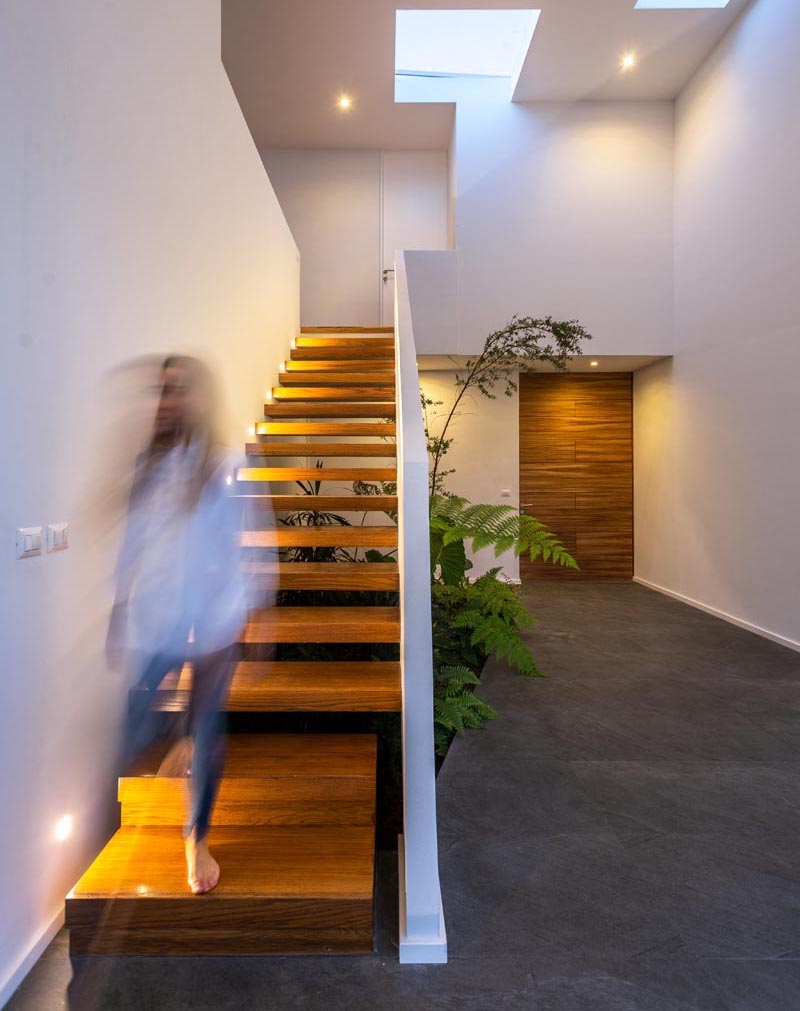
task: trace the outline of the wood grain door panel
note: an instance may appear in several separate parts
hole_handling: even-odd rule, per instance
[[[571,374],[520,376],[520,500],[527,513],[549,525],[574,555],[582,569],[577,572],[521,558],[521,579],[631,579],[633,572],[633,527],[632,376],[628,373],[607,373],[599,375]]]

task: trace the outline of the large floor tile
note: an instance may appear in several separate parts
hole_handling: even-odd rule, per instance
[[[763,832],[768,825],[769,837],[796,840],[800,835],[800,762],[768,763],[596,761],[571,763],[571,767],[591,798],[603,811],[608,821],[625,845],[633,845],[659,835],[674,834],[739,832],[749,829]]]
[[[440,851],[444,902],[448,918],[448,940],[452,954],[462,957],[495,957],[512,953],[520,959],[569,952],[590,964],[680,945],[675,928],[654,906],[649,885],[636,878],[621,843],[611,834],[572,834],[545,837],[509,838],[500,830],[473,838],[465,833],[442,837]]]
[[[707,960],[705,968],[726,1001],[729,1011],[796,1011],[800,1005],[800,960],[775,959],[771,960],[746,960],[728,959],[724,960]]]
[[[780,838],[768,828],[710,835],[664,835],[626,850],[636,867],[636,874],[652,889],[655,909],[668,918],[693,957],[754,958],[800,957],[800,851],[794,838]]]

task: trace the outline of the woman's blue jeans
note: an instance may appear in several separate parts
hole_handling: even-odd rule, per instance
[[[185,833],[187,837],[194,831],[196,841],[203,839],[207,834],[226,755],[226,740],[223,711],[235,661],[235,647],[231,647],[193,660],[192,687],[188,709],[185,715],[185,733],[192,736],[194,743],[190,777],[191,791],[191,810]],[[131,697],[129,741],[133,757],[148,743],[150,735],[147,718],[154,694],[168,672],[182,669],[184,659],[158,653],[145,662],[143,673]]]

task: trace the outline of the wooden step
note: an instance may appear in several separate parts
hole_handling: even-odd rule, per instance
[[[256,434],[260,436],[294,436],[311,435],[356,437],[373,436],[393,437],[396,433],[396,424],[389,422],[377,422],[373,423],[357,422],[258,422],[256,426]]]
[[[384,371],[364,372],[327,372],[323,371],[313,372],[309,371],[300,373],[284,372],[280,374],[279,381],[282,386],[321,385],[338,385],[355,387],[360,385],[373,386],[387,386],[394,389],[395,383],[395,377],[393,372]]]
[[[301,326],[301,334],[394,334],[394,326]]]
[[[375,442],[357,443],[319,443],[302,441],[291,443],[247,443],[245,454],[249,457],[277,457],[281,458],[302,457],[388,457],[395,458],[396,448],[394,443]]]
[[[277,403],[273,401],[264,405],[264,413],[266,417],[329,418],[394,418],[396,414],[396,406],[394,402],[372,403],[325,403],[301,402]]]
[[[358,347],[346,346],[304,347],[291,348],[290,355],[291,361],[323,360],[327,361],[368,359],[384,361],[388,364],[394,362],[393,349],[378,345],[359,345]]]
[[[112,954],[208,955],[217,954],[364,953],[371,952],[374,860],[374,830],[372,826],[218,826],[211,829],[208,844],[222,867],[219,886],[207,896],[192,896],[187,887],[182,830],[177,827],[124,827],[117,832],[67,898],[66,913],[71,955]]]
[[[299,401],[354,401],[393,402],[395,397],[394,385],[389,387],[373,386],[341,386],[318,386],[272,387],[272,397],[274,402]]]
[[[336,642],[357,643],[387,643],[400,641],[399,608],[389,607],[279,607],[253,611],[243,633],[242,641],[248,644],[263,643],[332,643]]]
[[[374,735],[244,734],[228,734],[226,764],[213,814],[213,825],[373,825],[374,813],[377,739]],[[159,775],[158,770],[173,740],[162,737],[153,741],[119,780],[118,789],[122,826],[184,825],[186,820],[187,778]],[[350,664],[350,682],[356,680]]]
[[[244,567],[248,573],[266,585],[283,590],[338,590],[393,591],[399,589],[399,572],[396,562],[281,562],[247,562]]]
[[[246,548],[333,547],[383,547],[396,548],[398,540],[398,528],[394,526],[359,526],[283,526],[275,529],[248,531],[242,533],[241,538],[242,546]]]
[[[303,360],[288,360],[283,362],[282,371],[289,373],[305,373],[317,371],[329,373],[354,372],[366,371],[370,373],[385,371],[391,374],[394,379],[395,372],[394,357],[383,360],[379,359],[361,359],[321,360],[317,359]]]
[[[255,482],[318,481],[361,481],[370,483],[391,482],[396,481],[396,468],[362,468],[354,467],[340,468],[336,467],[308,468],[274,467],[276,468],[238,468],[237,473],[237,480]]]
[[[276,513],[281,512],[312,511],[341,513],[348,512],[378,511],[396,514],[398,506],[397,496],[387,495],[256,495],[241,495],[236,497],[247,501],[250,508],[271,510]]]
[[[245,661],[237,664],[225,708],[230,712],[283,712],[296,711],[395,712],[401,709],[400,664],[395,662],[268,661],[264,662]],[[182,671],[168,675],[154,696],[153,711],[184,712],[188,706],[192,675],[191,666],[187,664]]]
[[[346,334],[333,335],[326,333],[312,336],[304,335],[296,338],[294,344],[295,349],[320,349],[341,348],[361,351],[367,349],[382,349],[385,356],[394,351],[395,341],[393,336],[351,336],[352,331],[347,331]]]

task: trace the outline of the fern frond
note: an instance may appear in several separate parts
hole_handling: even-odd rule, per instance
[[[521,514],[512,505],[483,503],[474,505],[460,497],[435,495],[431,501],[431,519],[443,521],[448,527],[442,538],[445,545],[461,540],[470,541],[473,551],[492,546],[496,557],[512,549],[517,556],[527,553],[533,561],[538,558],[564,567],[578,569],[578,564],[557,536],[544,524],[530,516]]]

